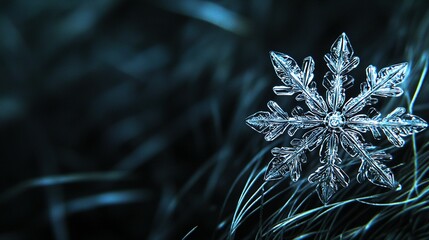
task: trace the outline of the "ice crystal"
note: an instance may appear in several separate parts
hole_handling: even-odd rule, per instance
[[[330,52],[324,57],[329,70],[324,76],[322,84],[326,89],[326,102],[317,91],[316,83],[313,79],[314,62],[311,56],[304,59],[302,69],[298,65],[290,56],[277,52],[270,52],[272,64],[277,75],[284,85],[273,87],[275,94],[290,96],[296,94],[295,100],[304,102],[310,110],[306,112],[300,107],[295,107],[289,115],[274,100],[267,103],[269,111],[260,111],[248,117],[245,122],[257,132],[265,134],[265,141],[273,141],[287,130],[288,136],[293,136],[300,129],[308,130],[300,139],[296,138],[291,141],[291,147],[276,147],[271,150],[273,156],[265,174],[265,180],[277,180],[289,174],[292,181],[297,181],[301,174],[301,165],[307,161],[305,151],[312,151],[320,146],[320,167],[307,178],[309,182],[317,184],[316,189],[319,197],[322,202],[326,203],[340,187],[347,187],[349,183],[349,177],[339,166],[342,160],[338,153],[340,146],[352,157],[357,157],[362,161],[356,178],[360,183],[366,179],[376,185],[393,189],[397,189],[401,186],[395,180],[392,170],[385,165],[386,160],[391,159],[391,155],[381,150],[377,150],[372,144],[365,142],[361,133],[371,132],[375,139],[380,139],[381,131],[394,146],[399,147],[404,145],[403,137],[422,131],[427,127],[427,123],[417,116],[405,113],[405,109],[400,106],[384,117],[372,107],[368,114],[358,114],[368,105],[374,105],[378,101],[377,97],[398,97],[404,92],[399,86],[404,80],[407,70],[407,63],[400,63],[381,69],[377,74],[376,67],[369,65],[366,70],[366,81],[361,84],[360,94],[346,102],[345,91],[353,85],[354,81],[353,77],[347,74],[359,65],[359,58],[355,55],[348,38],[344,32],[336,40],[331,47]]]

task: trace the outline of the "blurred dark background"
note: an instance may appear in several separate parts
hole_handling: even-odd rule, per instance
[[[269,148],[282,143],[270,144],[245,125],[244,118],[257,111],[266,109],[266,102],[272,99],[277,101],[289,112],[294,103],[293,98],[275,96],[270,88],[280,83],[272,69],[268,52],[274,50],[287,53],[300,63],[309,54],[315,59],[317,88],[325,95],[320,80],[327,69],[322,57],[342,32],[346,32],[362,62],[353,74],[357,82],[348,97],[356,95],[365,76],[365,67],[371,64],[381,67],[404,61],[411,62],[410,76],[403,86],[407,91],[401,98],[383,102],[376,107],[386,106],[385,112],[393,110],[394,105],[408,107],[419,82],[423,83],[413,106],[413,113],[429,120],[427,61],[429,46],[429,4],[425,1],[285,1],[270,0],[226,1],[195,0],[125,1],[101,0],[51,1],[5,0],[0,2],[0,140],[0,239],[10,240],[27,239],[183,239],[224,239],[228,237],[233,213],[247,177],[253,166],[248,165],[255,157],[259,165],[254,168],[261,170],[270,160]],[[278,239],[300,237],[334,239],[351,232],[357,233],[344,238],[361,238],[422,239],[427,236],[427,194],[416,193],[417,200],[407,205],[380,207],[357,203],[339,208],[317,218],[309,215],[311,221],[284,232]],[[395,175],[408,179],[403,182],[405,194],[413,183],[413,144],[407,144],[404,148],[393,153],[396,162]],[[251,215],[235,235],[235,239],[255,239],[263,216],[261,211]],[[427,131],[416,136],[415,145],[420,155],[420,167],[427,167],[427,148],[422,149],[429,136]],[[365,189],[377,188],[369,183],[357,189],[358,184],[352,184],[347,190],[355,193],[335,198],[333,202],[365,195]],[[276,200],[266,204],[266,211],[280,208],[292,195],[284,190]],[[310,194],[306,209],[321,206],[315,193]],[[364,214],[364,218],[340,218],[344,211],[353,216],[357,213]],[[287,179],[276,193],[292,185]],[[372,218],[384,220],[371,222],[372,232],[367,229]],[[357,164],[348,174],[354,179]],[[419,180],[425,184],[426,176]]]

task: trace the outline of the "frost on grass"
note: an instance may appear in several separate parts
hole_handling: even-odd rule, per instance
[[[365,141],[361,133],[371,132],[375,139],[380,139],[383,133],[391,143],[397,147],[405,145],[403,137],[422,131],[427,127],[427,123],[417,116],[405,113],[405,109],[401,107],[394,109],[390,114],[383,116],[372,107],[368,114],[360,113],[367,106],[377,104],[377,97],[398,97],[404,92],[399,86],[404,80],[407,70],[407,63],[401,63],[382,68],[378,73],[374,66],[368,66],[366,70],[366,81],[360,85],[360,94],[346,101],[345,91],[353,85],[355,79],[348,73],[359,65],[359,58],[355,56],[348,37],[343,32],[333,44],[329,52],[324,58],[329,69],[323,78],[322,85],[327,89],[325,100],[318,92],[313,73],[315,64],[312,57],[305,58],[301,69],[294,59],[282,53],[274,52],[270,53],[272,64],[277,75],[284,85],[273,87],[275,94],[290,96],[295,95],[296,101],[304,101],[309,110],[305,112],[301,107],[295,107],[289,115],[274,100],[267,103],[269,111],[260,111],[248,117],[245,122],[257,132],[264,134],[266,141],[272,141],[287,131],[288,136],[294,136],[298,129],[302,129],[306,131],[301,138],[292,139],[290,147],[276,147],[271,150],[273,156],[265,174],[265,180],[277,180],[288,175],[292,181],[297,181],[301,175],[302,164],[306,163],[306,151],[312,151],[320,147],[320,167],[308,177],[309,182],[317,184],[316,189],[321,202],[326,203],[340,187],[348,187],[349,177],[340,166],[342,160],[339,155],[340,148],[344,149],[350,156],[360,159],[361,163],[357,176],[359,182],[367,180],[376,185],[396,190],[400,187],[390,168],[386,166],[386,160],[391,159],[391,155],[383,151],[378,150],[372,145]]]

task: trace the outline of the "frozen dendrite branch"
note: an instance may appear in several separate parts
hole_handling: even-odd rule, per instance
[[[381,138],[381,131],[394,146],[399,147],[404,145],[403,137],[422,131],[427,127],[427,123],[417,116],[405,113],[405,109],[401,107],[394,109],[391,113],[384,117],[372,107],[368,114],[359,114],[365,106],[377,103],[377,97],[398,97],[404,92],[398,85],[404,81],[407,70],[407,63],[400,63],[381,69],[377,74],[376,67],[369,65],[366,70],[366,82],[361,84],[361,93],[345,102],[345,90],[353,86],[354,78],[347,74],[359,64],[359,58],[355,56],[347,35],[343,32],[334,43],[325,58],[329,71],[325,74],[322,84],[327,89],[325,101],[317,91],[316,84],[313,80],[314,62],[311,57],[304,58],[302,70],[295,61],[287,55],[276,52],[270,53],[275,72],[284,85],[273,87],[275,94],[290,96],[296,94],[296,101],[304,101],[309,109],[306,113],[301,107],[295,107],[289,116],[275,101],[269,101],[267,105],[270,111],[260,111],[248,117],[245,122],[257,132],[265,134],[265,140],[270,141],[274,140],[286,131],[292,137],[299,128],[308,130],[300,139],[296,138],[291,141],[291,147],[272,148],[272,158],[265,175],[265,180],[277,180],[288,174],[293,181],[297,181],[300,177],[301,171],[301,164],[306,162],[306,151],[312,151],[320,146],[320,161],[322,165],[308,177],[309,182],[317,184],[317,192],[321,201],[326,203],[340,187],[348,187],[349,177],[339,166],[342,160],[338,154],[340,146],[352,157],[357,157],[362,161],[358,172],[357,179],[360,183],[366,179],[376,185],[393,189],[397,189],[401,186],[395,181],[393,173],[383,162],[390,159],[392,155],[377,149],[369,143],[365,142],[361,134],[370,131],[376,140]]]

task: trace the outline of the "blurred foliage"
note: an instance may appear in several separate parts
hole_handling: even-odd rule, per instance
[[[412,106],[415,114],[429,120],[428,86],[425,75],[429,45],[429,4],[425,1],[279,1],[270,0],[226,1],[191,0],[131,1],[96,0],[52,1],[4,0],[0,2],[0,154],[3,165],[0,169],[0,239],[182,239],[223,239],[229,236],[238,239],[273,238],[350,238],[373,239],[377,238],[404,239],[427,238],[428,195],[418,191],[427,188],[428,147],[423,145],[428,140],[429,132],[420,134],[402,149],[394,153],[397,174],[403,177],[404,192],[388,192],[383,199],[389,202],[408,194],[408,199],[417,198],[411,203],[388,206],[374,206],[350,200],[351,204],[334,205],[336,201],[383,192],[370,184],[352,184],[343,194],[335,198],[328,214],[324,214],[316,195],[307,190],[295,195],[300,185],[281,181],[274,191],[277,197],[270,202],[262,202],[264,209],[249,216],[233,235],[229,233],[239,197],[247,181],[268,163],[270,145],[254,134],[244,123],[244,118],[264,106],[268,99],[274,98],[271,87],[278,81],[269,62],[268,51],[275,50],[287,53],[299,61],[311,54],[316,60],[316,79],[321,79],[326,69],[323,63],[323,55],[341,32],[347,33],[361,62],[354,76],[358,83],[364,79],[364,69],[369,63],[381,67],[407,60],[414,67],[405,85],[409,92],[402,98],[383,103],[387,112],[393,105]],[[276,214],[274,219],[266,220],[270,213],[278,211],[289,199],[302,204],[303,211],[317,209],[292,221],[294,228],[283,227],[280,234],[273,234],[269,229],[281,220],[300,212],[296,206]],[[422,186],[407,192],[415,183],[417,171]],[[420,94],[412,101],[417,84],[421,83]],[[275,99],[285,107],[291,99]],[[256,189],[263,183],[257,179]]]

